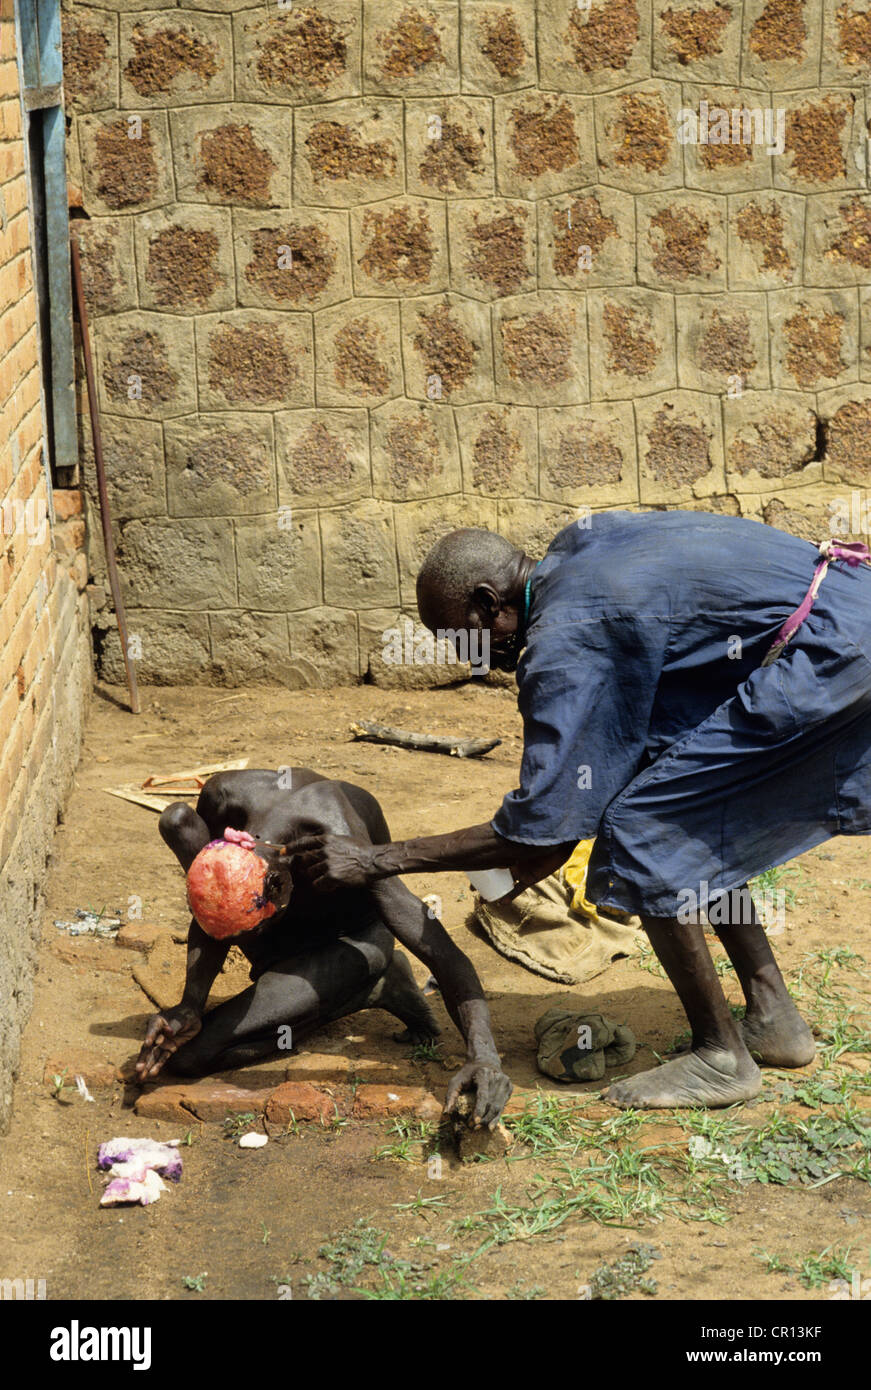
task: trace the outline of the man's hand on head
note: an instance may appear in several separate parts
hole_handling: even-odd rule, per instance
[[[327,834],[305,838],[292,848],[292,870],[299,869],[314,889],[319,892],[329,892],[341,888],[366,886],[376,878],[373,869],[373,852],[376,847],[369,843],[350,836]]]
[[[202,1025],[200,1013],[187,1005],[181,1004],[155,1015],[149,1020],[145,1038],[135,1067],[137,1080],[141,1083],[151,1079],[160,1072],[171,1055],[200,1032]]]
[[[470,1061],[454,1076],[449,1086],[444,1109],[446,1116],[455,1112],[460,1093],[472,1090],[476,1091],[476,1101],[472,1121],[474,1128],[486,1127],[492,1131],[495,1127],[512,1091],[511,1082],[497,1063]]]

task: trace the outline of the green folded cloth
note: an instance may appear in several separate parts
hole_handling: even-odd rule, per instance
[[[540,1071],[558,1081],[571,1082],[597,1080],[603,1076],[606,1068],[621,1065],[631,1060],[636,1050],[636,1040],[630,1029],[599,1014],[578,1014],[556,1006],[543,1014],[535,1024],[535,1036],[538,1043],[537,1064]]]

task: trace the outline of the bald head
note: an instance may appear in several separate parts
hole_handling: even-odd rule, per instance
[[[483,528],[466,528],[451,532],[439,540],[427,554],[417,576],[417,596],[419,613],[424,624],[433,631],[439,627],[466,625],[470,607],[478,590],[484,585],[505,598],[516,581],[523,553],[504,538]]]

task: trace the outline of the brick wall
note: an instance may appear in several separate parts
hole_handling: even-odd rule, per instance
[[[54,830],[77,761],[84,708],[91,675],[87,604],[83,592],[87,578],[81,498],[76,491],[55,493],[56,521],[51,523],[43,456],[43,422],[20,101],[11,0],[0,4],[0,1130],[8,1118],[20,1033],[30,1009],[33,954],[40,921],[41,888]]]
[[[491,525],[537,553],[578,508],[690,506],[750,516],[818,538],[838,513],[845,534],[865,535],[871,462],[871,208],[867,174],[871,22],[869,0],[571,0],[519,3],[373,0],[261,6],[240,0],[201,0],[187,7],[138,10],[134,0],[69,5],[66,16],[68,106],[75,114],[70,171],[89,219],[82,227],[121,564],[144,680],[233,682],[283,673],[292,684],[382,675],[379,633],[412,607],[415,566],[431,541],[456,523]],[[687,141],[703,103],[725,111],[729,140]],[[119,645],[103,609],[102,671],[120,681]]]

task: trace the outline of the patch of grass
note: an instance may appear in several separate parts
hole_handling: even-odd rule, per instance
[[[422,1062],[426,1061],[435,1062],[442,1062],[443,1060],[439,1050],[440,1044],[435,1040],[427,1040],[426,1042],[415,1044],[411,1047],[410,1055],[412,1060]]]
[[[660,1258],[659,1252],[649,1245],[639,1244],[632,1247],[622,1256],[612,1263],[603,1263],[592,1275],[589,1285],[589,1296],[591,1301],[613,1301],[627,1298],[631,1294],[637,1292],[653,1295],[658,1291],[655,1280],[643,1277],[655,1259]]]
[[[405,1162],[422,1161],[424,1146],[431,1141],[435,1133],[435,1128],[432,1123],[405,1116],[398,1116],[391,1121],[387,1133],[398,1136],[395,1141],[376,1150],[375,1158],[389,1158]]]
[[[195,1276],[183,1276],[182,1281],[183,1286],[189,1290],[201,1293],[205,1291],[205,1281],[208,1276],[207,1272],[202,1272]]]
[[[51,1097],[57,1099],[61,1099],[63,1091],[67,1086],[66,1078],[69,1068],[65,1067],[62,1073],[53,1075],[52,1080]],[[68,1089],[75,1089],[74,1083],[70,1083]]]
[[[818,1186],[843,1175],[863,1176],[859,1163],[871,1154],[871,1126],[858,1115],[813,1114],[806,1120],[791,1120],[776,1114],[769,1122],[749,1137],[740,1148],[739,1156],[745,1177],[764,1184]]]
[[[222,1126],[225,1138],[237,1139],[250,1128],[257,1118],[255,1112],[245,1112],[226,1117],[223,1122]]]
[[[353,1227],[339,1233],[319,1248],[319,1257],[328,1262],[328,1269],[306,1278],[303,1282],[311,1299],[333,1297],[342,1289],[356,1292],[366,1299],[376,1301],[419,1301],[452,1300],[474,1290],[465,1280],[467,1259],[455,1260],[445,1270],[435,1270],[431,1264],[398,1258],[387,1249],[387,1236],[361,1219]]]
[[[797,1275],[800,1283],[807,1289],[818,1289],[837,1279],[850,1283],[855,1270],[850,1262],[851,1246],[845,1249],[830,1246],[818,1253],[811,1253],[802,1257],[799,1264],[787,1263],[785,1257],[760,1249],[753,1252],[754,1257],[762,1261],[769,1273],[785,1273]]]
[[[544,1297],[546,1292],[544,1288],[536,1285],[524,1286],[519,1280],[505,1290],[504,1297],[507,1301],[534,1301]]]

